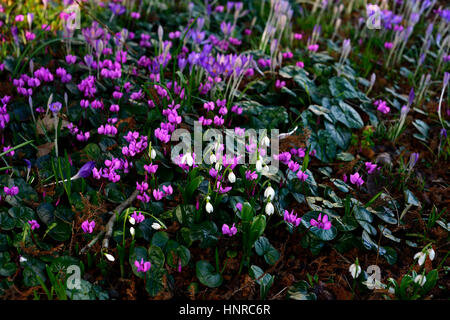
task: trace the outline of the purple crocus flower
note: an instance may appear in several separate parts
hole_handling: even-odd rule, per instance
[[[328,216],[326,215],[325,214],[322,218],[322,213],[320,213],[317,219],[318,220],[312,219],[310,221],[311,226],[312,226],[316,227],[320,229],[327,230],[331,228],[331,223],[332,222],[328,221]]]
[[[148,261],[144,262],[143,257],[140,262],[137,259],[134,263],[137,269],[137,272],[144,272],[144,273],[148,271],[151,267],[151,262]]]
[[[237,227],[236,229],[234,222],[231,228],[226,224],[223,224],[222,229],[222,233],[231,237],[237,233]]]
[[[55,102],[49,105],[49,109],[55,114],[59,112],[61,110],[62,106],[63,105],[59,102]]]
[[[94,228],[95,228],[95,221],[93,221],[89,222],[89,220],[85,220],[81,225],[82,230],[86,233],[92,233]]]
[[[89,161],[83,165],[74,177],[72,177],[72,180],[80,178],[86,178],[90,176],[94,167],[95,167],[95,161]]]

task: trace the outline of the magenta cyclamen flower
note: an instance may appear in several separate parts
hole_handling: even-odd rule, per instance
[[[377,110],[384,114],[386,114],[390,112],[390,108],[387,106],[387,102],[380,99],[374,102],[374,105],[377,106]]]
[[[275,83],[275,87],[279,89],[280,89],[286,85],[286,82],[284,81],[280,81],[278,78]]]
[[[135,210],[134,212],[131,216],[135,221],[136,223],[140,223],[144,221],[145,220],[145,216],[140,212],[138,213],[137,214]]]
[[[19,188],[17,186],[13,186],[10,188],[9,188],[5,186],[4,189],[5,194],[10,196],[14,196],[18,194],[19,192]]]
[[[34,230],[40,227],[40,226],[37,222],[36,220],[29,220],[28,223],[30,224],[31,228],[31,230]]]
[[[320,213],[317,219],[318,220],[312,219],[310,221],[311,226],[312,226],[316,227],[320,229],[327,230],[331,228],[331,223],[332,222],[328,221],[328,216],[326,215],[325,214],[322,218],[322,214]]]
[[[366,169],[369,174],[371,174],[377,169],[377,165],[375,164],[370,163],[372,162],[365,162]]]
[[[151,262],[148,261],[144,262],[143,257],[140,262],[137,259],[134,263],[137,269],[137,272],[144,272],[144,273],[148,271],[151,267]]]
[[[95,221],[93,221],[89,222],[89,220],[85,220],[82,224],[81,226],[82,230],[86,233],[92,233],[94,228],[95,228]]]
[[[223,224],[222,229],[222,233],[231,237],[237,233],[237,227],[236,229],[234,222],[231,228],[226,224]]]
[[[355,185],[360,186],[365,183],[364,182],[364,181],[361,176],[360,176],[358,172],[357,172],[352,175],[350,175],[350,182],[353,184],[357,184]]]
[[[253,172],[249,170],[248,169],[245,173],[246,179],[249,180],[254,180],[258,178],[258,174],[254,170]]]
[[[308,177],[308,175],[301,170],[300,170],[297,172],[297,176],[300,181],[306,181]]]
[[[298,215],[296,214],[294,214],[293,211],[293,209],[290,213],[286,210],[285,209],[284,216],[284,220],[289,223],[290,223],[296,227],[300,224],[301,220],[301,218],[296,216]]]

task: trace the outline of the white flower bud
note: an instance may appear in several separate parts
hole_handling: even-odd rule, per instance
[[[435,256],[435,252],[433,248],[432,247],[428,249],[427,252],[428,255],[431,261],[434,260]]]
[[[270,140],[267,136],[263,136],[265,137],[261,140],[261,146],[266,147],[270,146]]]
[[[108,260],[112,262],[116,261],[115,260],[114,256],[110,255],[112,254],[105,253],[104,254],[107,259]]]
[[[215,163],[216,163],[217,160],[215,155],[213,152],[210,156],[209,161],[210,159],[210,164]]]
[[[151,159],[155,159],[156,157],[156,151],[153,149],[151,149],[151,155],[150,153]]]
[[[129,219],[130,224],[135,225],[135,219],[134,218],[130,216]]]
[[[152,225],[152,228],[156,230],[157,230],[161,229],[161,225],[158,223],[154,222]]]
[[[135,231],[134,227],[130,227],[130,233],[133,237],[135,235]]]
[[[256,170],[257,172],[261,172],[262,170],[262,160],[258,159],[256,162]]]
[[[356,264],[352,264],[349,268],[349,271],[354,279],[356,278],[360,275],[361,271],[361,267],[359,265],[357,266]]]
[[[207,202],[205,209],[206,209],[207,213],[212,213],[213,211],[213,207],[210,202]]]
[[[228,176],[228,179],[230,183],[234,183],[236,181],[236,177],[234,173],[231,171]]]
[[[265,209],[265,213],[268,215],[272,215],[274,212],[274,207],[271,202],[268,202],[266,205]]]

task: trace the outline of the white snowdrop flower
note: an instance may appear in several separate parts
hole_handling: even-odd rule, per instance
[[[158,223],[154,222],[152,225],[152,228],[156,230],[157,230],[161,229],[161,225]]]
[[[190,154],[189,152],[184,155],[183,156],[181,160],[181,161],[183,164],[187,164],[190,168],[193,164],[194,160],[191,154],[191,152]]]
[[[25,257],[21,256],[20,255],[20,259],[19,259],[21,263],[28,261],[27,260]]]
[[[426,282],[426,276],[422,275],[417,275],[414,280],[414,282],[420,284],[418,285],[423,286]]]
[[[115,260],[114,256],[110,255],[112,254],[105,253],[104,254],[107,259],[108,260],[112,262],[116,261]]]
[[[275,192],[273,188],[269,185],[266,189],[264,193],[264,197],[267,199],[268,199],[272,200],[275,194]]]
[[[273,204],[269,201],[266,205],[265,209],[265,213],[270,216],[271,215],[274,213],[274,208]]]
[[[155,159],[156,157],[156,151],[153,149],[151,149],[151,151],[150,155],[151,159]]]
[[[353,264],[349,267],[349,271],[354,279],[358,277],[360,275],[361,271],[361,267],[359,265]]]
[[[265,137],[261,140],[261,145],[262,147],[266,147],[270,146],[270,140],[267,136],[263,136]]]
[[[263,172],[268,173],[269,172],[269,168],[265,163],[263,167]]]
[[[135,219],[133,217],[129,216],[129,220],[130,224],[135,225]]]
[[[428,249],[427,252],[428,255],[431,261],[434,260],[435,256],[435,252],[433,248],[432,247]]]
[[[418,263],[421,267],[425,261],[427,254],[421,251],[422,252],[419,252],[414,255],[414,259],[418,259]]]
[[[258,159],[256,162],[256,170],[257,172],[261,172],[262,170],[262,166],[263,164],[261,159]]]
[[[211,153],[210,157],[209,159],[211,164],[214,163],[216,163],[217,159],[214,153]]]
[[[130,227],[130,233],[133,237],[135,234],[135,228],[134,227]]]
[[[214,209],[213,208],[212,204],[208,201],[205,208],[207,212],[208,213],[212,213]]]
[[[231,171],[228,176],[228,179],[230,183],[234,183],[236,181],[236,177],[234,173]]]

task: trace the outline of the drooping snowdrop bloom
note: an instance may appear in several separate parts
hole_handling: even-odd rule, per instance
[[[426,276],[420,274],[415,277],[414,282],[417,283],[421,286],[423,286],[426,282],[427,281]]]
[[[359,265],[354,263],[355,264],[353,264],[349,267],[349,271],[351,275],[354,279],[358,277],[360,274],[362,269],[361,268]]]
[[[275,194],[275,192],[273,188],[272,188],[270,184],[269,185],[266,189],[264,193],[264,197],[267,199],[272,200]]]
[[[228,176],[228,179],[230,183],[234,183],[236,181],[236,177],[234,173],[232,172],[234,171],[231,171]]]
[[[274,213],[274,207],[272,203],[270,202],[272,201],[268,201],[265,207],[265,213],[270,216],[271,215]]]
[[[206,212],[208,213],[212,213],[214,209],[212,205],[209,201],[210,201],[210,197],[208,195],[206,199],[207,202],[205,208]]]
[[[152,228],[156,230],[162,229],[161,228],[162,226],[158,223],[154,222],[153,224],[152,222]]]

